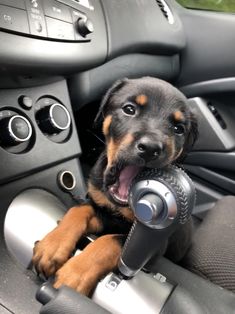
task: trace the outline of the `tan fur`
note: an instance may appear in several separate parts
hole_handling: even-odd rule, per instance
[[[112,120],[112,116],[110,115],[108,115],[105,119],[103,123],[103,125],[102,130],[104,135],[107,136],[108,136],[110,128],[110,127]]]
[[[134,138],[132,134],[128,134],[125,136],[120,140],[116,142],[113,139],[113,138],[110,139],[107,145],[107,149],[108,167],[111,167],[112,165],[115,161],[118,155],[119,150],[123,150],[134,141]]]
[[[102,192],[96,188],[90,183],[88,185],[88,190],[89,194],[95,202],[98,205],[102,207],[103,206],[105,206],[111,209],[115,209],[117,211],[127,219],[130,221],[133,221],[134,219],[134,215],[132,210],[128,207],[121,207],[117,208],[114,204],[110,202],[103,192]]]
[[[44,273],[48,277],[54,274],[56,270],[60,268],[68,259],[71,255],[75,247],[77,242],[81,237],[83,235],[89,233],[94,233],[102,230],[102,225],[98,218],[95,215],[93,208],[89,205],[82,205],[80,206],[72,207],[65,215],[58,226],[53,230],[43,239],[35,244],[34,250],[33,263],[37,266],[37,270]]]
[[[67,285],[72,288],[86,295],[89,295],[97,282],[105,275],[111,271],[115,268],[117,264],[121,254],[121,246],[117,240],[115,235],[104,235],[88,245],[83,251],[80,255],[70,258],[66,264],[62,268],[57,271],[56,276],[56,281],[54,285],[55,288],[58,288],[62,285]]]
[[[173,161],[175,158],[175,149],[174,140],[172,138],[168,138],[166,143],[166,147],[167,153],[169,157],[169,163]]]
[[[110,202],[103,192],[102,192],[91,184],[92,183],[88,183],[88,192],[89,194],[92,198],[96,204],[102,207],[102,206],[106,206],[110,208],[114,208],[114,204]]]
[[[111,138],[108,143],[107,146],[107,158],[108,160],[107,167],[111,167],[111,166],[116,158],[116,157],[120,143],[119,145],[119,141],[118,143],[114,142],[113,138]]]
[[[173,113],[174,120],[177,122],[183,121],[184,119],[184,115],[181,111],[177,111]]]
[[[135,101],[137,104],[142,106],[147,105],[148,99],[148,97],[146,95],[142,94],[140,95],[138,95],[135,100]]]
[[[121,207],[120,206],[119,211],[126,219],[130,221],[134,221],[134,216],[135,218],[133,211],[128,207]]]

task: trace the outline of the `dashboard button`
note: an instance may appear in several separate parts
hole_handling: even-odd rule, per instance
[[[52,18],[46,17],[46,21],[48,32],[48,37],[63,40],[75,40],[74,32],[74,28],[73,24],[72,24],[58,20]]]
[[[29,27],[28,22],[27,15],[26,11],[2,5],[0,5],[0,28],[2,28],[14,31],[25,33],[29,33]]]
[[[69,7],[58,2],[53,0],[44,0],[43,3],[44,11],[46,16],[61,20],[67,22],[72,23],[72,18],[70,12]]]
[[[30,31],[31,34],[34,35],[38,36],[47,37],[47,33],[45,20],[42,7],[39,1],[40,0],[26,0],[26,3],[29,21]]]
[[[22,9],[26,10],[25,9],[25,5],[24,0],[16,0],[18,1],[12,0],[0,0],[0,4],[1,4],[12,7]]]
[[[42,18],[38,16],[37,19],[29,17],[30,31],[30,32],[32,35],[36,35],[44,37],[48,37],[47,36],[46,26],[44,18]]]
[[[28,96],[23,95],[19,97],[18,101],[20,106],[25,109],[31,109],[33,105],[33,101],[32,98],[31,98]]]

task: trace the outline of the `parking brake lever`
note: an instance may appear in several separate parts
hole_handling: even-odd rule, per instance
[[[135,215],[136,219],[130,231],[124,246],[122,254],[120,259],[118,268],[123,276],[129,278],[134,276],[149,260],[153,255],[160,254],[163,247],[165,247],[169,236],[179,227],[187,222],[189,218],[195,203],[195,189],[191,180],[182,169],[175,166],[170,166],[165,169],[145,169],[136,178],[131,187],[129,195],[129,203]]]
[[[36,295],[36,299],[43,305],[40,310],[40,314],[62,314],[60,313],[73,314],[95,313],[98,314],[111,314],[111,313],[97,304],[91,301],[90,299],[83,295],[78,293],[74,290],[68,287],[64,286],[58,289],[56,289],[52,286],[50,282],[45,282],[38,290]]]

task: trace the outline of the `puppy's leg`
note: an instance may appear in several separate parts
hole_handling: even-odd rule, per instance
[[[47,277],[53,275],[68,259],[71,255],[75,247],[78,240],[84,235],[88,233],[94,233],[99,231],[102,229],[102,225],[100,221],[96,216],[94,209],[89,205],[81,205],[72,208],[68,211],[62,219],[57,227],[48,234],[40,241],[36,242],[33,252],[33,257],[32,261],[36,269],[39,273],[43,273]]]
[[[83,294],[88,295],[92,292],[99,280],[111,271],[116,268],[121,254],[122,246],[125,236],[121,235],[104,235],[99,238],[85,248],[82,253],[69,259],[56,273],[56,280],[54,286],[55,288],[59,288],[62,285],[66,285],[74,289]]]

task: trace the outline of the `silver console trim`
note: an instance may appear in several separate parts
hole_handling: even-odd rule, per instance
[[[5,242],[10,253],[17,260],[27,269],[31,264],[32,254],[35,241],[41,239],[57,225],[57,221],[64,215],[66,208],[59,199],[49,192],[39,189],[29,189],[16,196],[10,205],[7,212],[5,220],[4,229]],[[173,287],[169,282],[162,280],[158,280],[159,276],[156,276],[139,271],[132,279],[125,280],[113,273],[106,276],[97,286],[91,299],[114,314],[131,314],[129,313],[141,314],[145,313],[152,314],[159,314],[171,292]],[[78,249],[76,255],[82,253]]]
[[[42,189],[29,189],[16,196],[9,207],[5,218],[4,227],[4,234],[6,245],[10,253],[27,269],[31,263],[34,245],[35,241],[42,239],[46,234],[56,227],[57,223],[65,213],[66,208],[59,199],[52,194]]]
[[[116,275],[112,273],[108,275],[99,283],[92,296],[92,300],[109,311],[114,314],[128,314],[132,313],[139,314],[156,314],[160,313],[173,288],[171,284],[167,282],[163,282],[155,278],[158,278],[152,274],[148,274],[140,271],[136,276],[128,280],[121,279]]]

